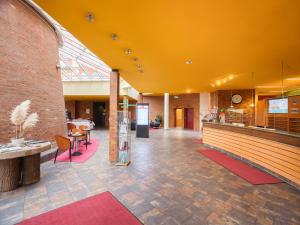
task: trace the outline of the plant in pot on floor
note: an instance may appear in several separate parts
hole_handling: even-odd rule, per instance
[[[15,138],[11,139],[11,141],[12,145],[16,146],[20,146],[24,144],[24,140],[23,136],[26,129],[34,127],[38,121],[38,114],[36,113],[32,113],[28,116],[31,102],[30,100],[26,100],[21,103],[12,110],[10,117],[11,122],[15,125]]]
[[[159,114],[157,114],[155,119],[154,128],[159,128],[161,126],[162,120],[162,116]]]

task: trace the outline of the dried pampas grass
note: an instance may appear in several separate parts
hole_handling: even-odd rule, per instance
[[[25,100],[27,101],[24,101],[14,108],[14,109],[11,113],[10,118],[11,122],[16,126],[15,130],[16,134],[16,138],[20,138],[24,134],[24,130],[29,128],[34,127],[39,120],[38,118],[39,118],[37,113],[33,113],[28,116],[29,111],[31,103],[31,101],[29,100]]]
[[[37,113],[33,113],[28,116],[23,124],[23,130],[34,127],[39,120],[38,118],[39,118]]]
[[[26,117],[27,117],[31,102],[30,100],[25,100],[27,101],[23,101],[20,105],[16,106],[14,110],[11,113],[11,118],[10,116],[11,121],[14,125],[19,126],[25,121]]]

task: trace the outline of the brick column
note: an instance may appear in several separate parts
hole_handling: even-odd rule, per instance
[[[143,103],[143,94],[141,93],[139,93],[137,102],[139,103]]]
[[[113,69],[110,75],[110,92],[109,113],[109,159],[112,163],[113,162],[117,161],[118,151],[118,146],[117,141],[118,143],[117,130],[117,117],[118,107],[119,87],[119,81],[120,75],[119,77],[119,72],[117,69]]]

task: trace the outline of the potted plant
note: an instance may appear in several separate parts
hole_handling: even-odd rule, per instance
[[[28,116],[31,102],[30,100],[26,100],[21,103],[12,110],[10,117],[11,122],[15,125],[15,138],[11,139],[11,143],[15,146],[19,146],[24,144],[24,140],[23,136],[26,129],[34,127],[38,121],[38,114],[36,113],[32,113]]]
[[[157,114],[155,120],[155,122],[159,123],[160,125],[162,121],[162,116],[159,114]]]

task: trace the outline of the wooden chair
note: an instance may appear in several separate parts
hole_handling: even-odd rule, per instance
[[[70,135],[72,131],[72,129],[76,128],[76,125],[72,123],[67,123],[68,136],[69,135]]]
[[[79,129],[86,133],[88,141],[89,144],[90,141],[90,131],[86,131],[84,130],[89,128],[89,127],[85,125],[81,125],[80,124]]]
[[[70,140],[68,138],[58,135],[56,135],[55,138],[57,145],[58,148],[57,149],[55,156],[54,163],[56,162],[57,154],[58,156],[58,151],[65,151],[69,150],[69,156],[70,162],[72,161],[71,144]]]
[[[79,142],[85,141],[86,149],[87,151],[88,140],[86,132],[80,129],[75,128],[73,129],[72,130],[72,134],[74,134],[79,133],[84,135],[77,137],[76,137],[78,142],[81,143]],[[74,139],[73,141],[73,147],[74,145]]]

